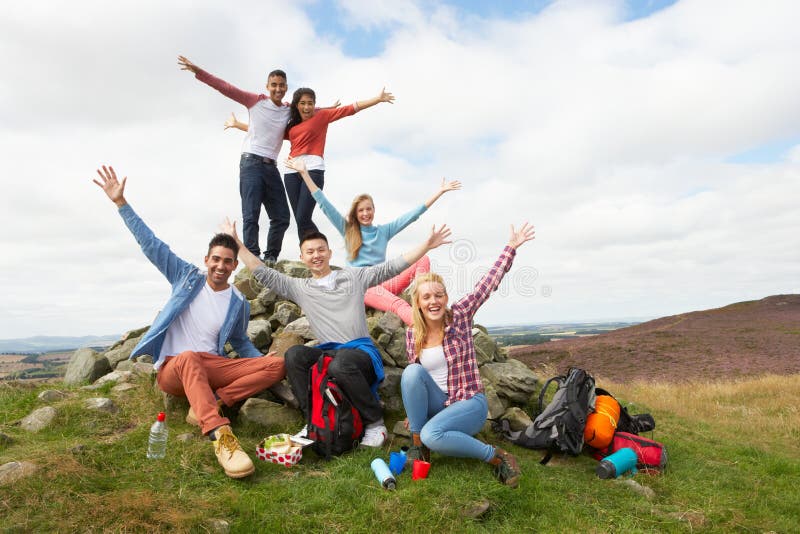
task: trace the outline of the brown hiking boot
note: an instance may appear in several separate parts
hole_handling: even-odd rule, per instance
[[[421,460],[426,462],[430,462],[430,450],[426,446],[422,445],[411,445],[408,450],[406,454],[406,465],[409,466],[413,465],[414,460]]]
[[[499,448],[496,451],[496,458],[499,458],[499,463],[495,466],[494,473],[500,482],[513,488],[517,487],[521,472],[516,458],[511,454]]]
[[[253,462],[241,447],[236,437],[233,433],[230,426],[224,425],[217,428],[214,432],[216,438],[212,441],[218,461],[224,470],[226,475],[232,478],[242,478],[251,475],[255,469]]]

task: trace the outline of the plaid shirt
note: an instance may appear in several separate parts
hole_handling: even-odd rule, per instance
[[[476,285],[474,290],[462,298],[452,306],[452,320],[446,325],[442,345],[448,368],[448,378],[447,382],[448,394],[445,406],[461,400],[467,400],[476,394],[484,391],[478,367],[472,333],[473,318],[478,309],[497,288],[506,272],[510,269],[515,253],[514,247],[506,246],[492,268]],[[408,328],[406,335],[407,356],[410,363],[418,362],[418,357],[415,348],[415,340],[413,328]]]

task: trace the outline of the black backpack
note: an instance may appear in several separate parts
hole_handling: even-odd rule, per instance
[[[538,402],[538,416],[524,431],[511,431],[507,419],[501,422],[504,437],[514,443],[532,449],[543,449],[549,451],[540,463],[546,464],[555,452],[577,455],[581,453],[584,441],[583,435],[588,415],[594,410],[595,400],[595,382],[593,377],[582,369],[571,368],[566,375],[550,378],[542,387]],[[551,382],[557,383],[558,388],[550,403],[543,408],[544,396]]]
[[[359,412],[354,408],[344,392],[340,389],[333,378],[329,376],[328,369],[333,358],[327,354],[323,353],[310,371],[309,396],[308,438],[314,441],[312,448],[316,453],[328,459],[333,455],[337,455],[355,448],[364,434],[364,426]]]

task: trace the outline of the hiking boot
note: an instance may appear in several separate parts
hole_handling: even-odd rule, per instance
[[[494,473],[500,482],[513,488],[517,487],[521,471],[518,465],[517,459],[511,454],[498,448],[496,451],[496,458],[499,458],[499,463],[495,466]]]
[[[411,445],[408,450],[406,454],[406,465],[413,465],[413,460],[421,460],[426,462],[430,462],[430,450],[426,446],[422,445],[419,446],[415,445]]]
[[[381,422],[379,423],[374,423],[366,427],[364,436],[360,443],[362,446],[378,448],[382,446],[388,434],[388,430],[384,424]]]
[[[226,475],[232,478],[242,478],[251,475],[255,470],[253,462],[241,447],[236,437],[233,433],[229,425],[224,425],[219,427],[212,433],[213,439],[213,443],[216,456]]]

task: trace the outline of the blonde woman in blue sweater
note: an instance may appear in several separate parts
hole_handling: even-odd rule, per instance
[[[353,201],[347,216],[343,217],[339,211],[332,205],[312,180],[302,160],[289,158],[286,162],[287,167],[299,173],[320,208],[336,229],[344,237],[347,253],[347,262],[349,266],[361,267],[379,264],[386,260],[386,252],[389,240],[413,222],[446,192],[460,189],[462,184],[458,181],[447,182],[443,179],[440,188],[424,203],[389,223],[381,225],[373,225],[375,208],[372,197],[366,194],[359,195]],[[390,311],[398,315],[406,325],[411,326],[413,322],[412,310],[409,304],[397,295],[408,287],[417,275],[430,271],[430,259],[424,256],[397,276],[377,286],[370,288],[365,295],[365,304],[377,310]]]

